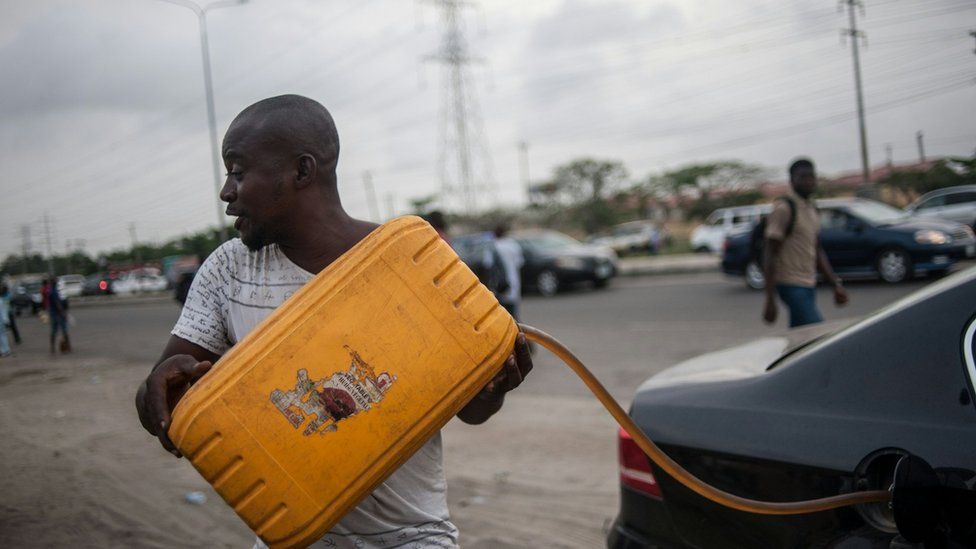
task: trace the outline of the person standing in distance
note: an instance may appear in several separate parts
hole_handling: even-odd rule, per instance
[[[840,307],[848,302],[848,296],[839,277],[834,273],[819,240],[819,214],[812,197],[817,188],[817,180],[814,164],[809,159],[801,158],[793,162],[789,168],[791,190],[787,195],[776,201],[774,208],[767,221],[764,246],[765,303],[763,314],[764,321],[771,324],[776,321],[778,314],[776,300],[777,294],[790,312],[790,328],[821,322],[823,318],[816,304],[817,270],[821,272],[824,278],[834,289],[834,301]]]
[[[520,320],[521,287],[520,272],[524,262],[524,255],[521,247],[516,240],[508,236],[508,225],[499,223],[494,230],[495,241],[494,245],[503,268],[508,288],[497,295],[498,302],[518,321]]]
[[[219,197],[227,204],[227,215],[235,216],[240,238],[225,242],[206,259],[193,280],[182,313],[159,360],[137,392],[136,406],[141,423],[171,454],[181,455],[168,436],[172,409],[191,384],[220,364],[219,358],[307,282],[372,232],[378,225],[350,217],[342,206],[337,188],[338,136],[331,114],[319,103],[303,96],[287,95],[263,100],[246,108],[233,120],[224,138],[222,152],[228,175]],[[438,432],[394,473],[328,532],[314,547],[384,549],[392,545],[458,548],[458,532],[448,513],[441,438]],[[512,353],[501,370],[456,416],[470,425],[484,422],[501,408],[506,393],[517,387],[533,367],[524,336],[519,333]]]

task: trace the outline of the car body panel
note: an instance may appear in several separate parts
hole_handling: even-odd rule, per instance
[[[908,217],[890,223],[873,224],[857,215],[851,208],[851,204],[871,202],[862,200],[841,199],[818,201],[821,217],[820,241],[835,272],[843,278],[878,276],[877,259],[883,251],[893,249],[904,251],[909,257],[913,275],[948,271],[957,261],[976,256],[976,240],[969,229],[962,225],[941,220]],[[743,276],[751,259],[751,228],[731,234],[726,241],[722,262],[722,272],[735,276]],[[922,230],[943,232],[954,239],[946,244],[922,244],[915,241],[915,234]]]
[[[612,250],[594,246],[587,246],[559,232],[544,230],[514,232],[512,236],[522,248],[525,261],[521,271],[523,288],[536,289],[538,277],[545,271],[554,273],[559,281],[560,288],[581,282],[593,282],[601,286],[618,274],[616,256]],[[551,245],[539,246],[538,239],[552,237]]]
[[[924,195],[910,205],[906,209],[912,216],[934,218],[951,221],[968,225],[976,229],[976,185],[964,185],[935,190]]]
[[[113,288],[112,288],[114,281],[108,274],[96,273],[86,277],[83,289],[83,295],[108,295],[113,293]]]
[[[697,251],[706,250],[712,253],[721,253],[725,239],[729,235],[752,226],[764,215],[768,214],[771,210],[771,206],[767,204],[762,205],[744,206],[718,209],[708,216],[705,222],[694,229],[690,237],[690,244],[692,249]]]
[[[58,290],[62,297],[68,298],[73,297],[77,297],[82,295],[85,281],[85,276],[78,274],[61,275],[57,280]]]
[[[644,252],[657,253],[660,247],[661,235],[660,231],[652,221],[633,221],[614,226],[606,232],[590,237],[588,243],[609,248],[618,254]]]
[[[115,294],[122,295],[127,295],[139,293],[156,292],[160,292],[166,290],[168,286],[168,282],[165,277],[155,272],[141,272],[133,271],[122,275],[113,281],[112,286],[112,290]]]
[[[833,495],[863,488],[862,468],[887,452],[916,454],[938,470],[956,470],[976,480],[976,391],[973,384],[976,368],[964,364],[965,349],[972,349],[971,326],[976,326],[976,268],[971,268],[929,286],[851,326],[817,339],[769,365],[770,349],[754,346],[757,358],[748,375],[729,379],[726,361],[733,355],[717,353],[710,356],[717,378],[705,382],[708,360],[679,364],[678,373],[661,372],[662,383],[645,382],[633,400],[631,414],[640,427],[672,457],[700,479],[739,496],[776,501],[791,501]],[[655,466],[652,470],[662,491],[662,502],[634,493],[622,495],[622,504],[638,508],[622,510],[615,526],[623,530],[609,540],[626,540],[610,547],[790,547],[833,546],[848,540],[862,547],[887,547],[894,534],[868,524],[858,507],[804,515],[779,517],[752,515],[719,507],[678,484]],[[671,525],[658,531],[634,518],[648,513],[665,514]],[[976,543],[976,532],[970,532],[964,543]],[[676,531],[681,542],[673,543]]]

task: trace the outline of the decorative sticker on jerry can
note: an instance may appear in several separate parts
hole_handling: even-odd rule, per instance
[[[317,380],[309,378],[307,369],[298,369],[296,388],[286,391],[277,388],[270,393],[270,400],[294,428],[298,429],[308,421],[303,431],[305,437],[317,433],[322,435],[338,430],[337,424],[342,420],[368,410],[382,400],[397,378],[385,372],[379,374],[353,350],[345,346],[351,357],[351,362],[348,370],[334,373],[330,376]]]

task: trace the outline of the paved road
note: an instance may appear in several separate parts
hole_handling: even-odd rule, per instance
[[[619,399],[628,400],[637,384],[650,375],[681,360],[785,329],[783,318],[775,328],[764,325],[760,319],[762,294],[745,289],[741,284],[717,274],[699,274],[617,279],[608,290],[576,290],[552,298],[528,297],[524,304],[524,321],[554,335],[572,348]],[[177,303],[119,304],[107,306],[75,308],[72,313],[78,320],[71,332],[79,357],[107,356],[148,367],[158,356],[179,313]],[[850,283],[851,305],[841,309],[833,307],[829,290],[820,290],[819,301],[827,320],[863,316],[925,285],[928,281],[920,281],[894,286],[874,282]],[[586,395],[586,389],[571,373],[544,352],[537,357],[538,367],[524,388],[528,392],[558,396]],[[21,328],[27,341],[22,352],[43,352],[46,344],[46,329],[33,319],[21,317]]]
[[[0,358],[0,436],[11,444],[0,447],[0,489],[11,503],[0,507],[0,546],[6,534],[13,540],[5,545],[63,546],[77,540],[103,546],[249,546],[253,536],[192,468],[163,452],[139,426],[132,408],[132,393],[159,353],[180,310],[175,303],[114,303],[73,309],[78,322],[72,329],[76,352],[73,356],[47,356],[46,327],[33,318],[21,318],[25,341],[9,363]],[[605,528],[617,513],[616,425],[569,370],[543,352],[538,353],[536,370],[521,389],[507,399],[500,416],[476,428],[453,420],[442,431],[452,520],[462,529],[462,546],[475,549],[513,549],[523,547],[598,547],[604,544]],[[761,296],[715,274],[622,279],[603,291],[582,290],[547,299],[531,298],[524,303],[525,320],[557,336],[577,351],[619,400],[626,405],[638,384],[651,374],[681,360],[784,329],[764,326],[759,318]],[[851,284],[852,304],[841,311],[830,306],[828,292],[819,295],[828,319],[862,316],[924,285],[924,281],[898,286],[869,283]],[[199,508],[182,503],[183,493],[202,489],[211,499]]]

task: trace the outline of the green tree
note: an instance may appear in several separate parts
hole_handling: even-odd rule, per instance
[[[908,199],[940,188],[959,185],[976,183],[976,158],[953,158],[936,161],[928,170],[896,171],[877,181],[878,186],[886,186],[900,193]]]
[[[765,167],[734,160],[708,163],[687,165],[665,173],[660,176],[651,176],[647,183],[658,193],[669,194],[690,191],[696,201],[688,211],[688,217],[699,218],[706,216],[716,208],[744,203],[752,203],[762,196],[756,191],[758,185],[765,180],[768,174]]]
[[[414,198],[409,200],[412,208],[416,215],[422,216],[430,212],[433,206],[439,198],[437,194],[428,196]]]
[[[570,217],[588,233],[592,233],[615,223],[617,219],[616,211],[608,200],[616,191],[622,188],[628,180],[627,170],[620,161],[582,158],[557,167],[554,171],[552,179],[546,184],[546,188],[551,189],[550,195],[554,206],[563,205],[568,207]]]

